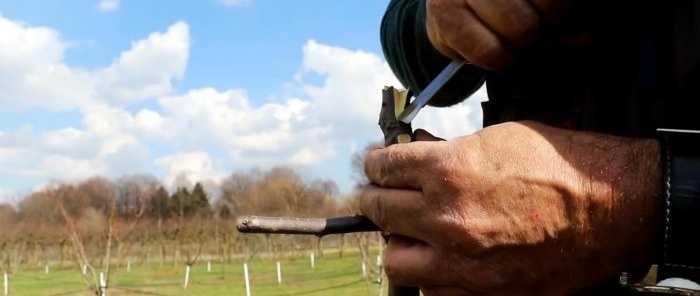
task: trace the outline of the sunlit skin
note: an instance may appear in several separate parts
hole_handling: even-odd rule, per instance
[[[650,264],[654,253],[653,242],[659,230],[660,199],[655,193],[660,191],[658,144],[655,140],[630,139],[554,128],[535,122],[523,121],[490,126],[474,134],[447,140],[437,138],[422,130],[416,132],[418,141],[373,150],[366,156],[365,171],[371,183],[361,192],[361,211],[390,234],[384,262],[388,277],[394,283],[421,287],[424,295],[567,295],[601,280],[613,277],[623,271],[643,268]]]
[[[446,56],[453,58],[462,58],[479,67],[491,70],[501,69],[511,63],[515,57],[518,49],[526,47],[537,41],[540,36],[541,29],[546,26],[556,26],[571,8],[573,0],[427,0],[427,14],[426,27],[430,40],[437,50]]]
[[[392,283],[420,287],[424,295],[568,295],[606,279],[615,278],[622,271],[645,271],[654,259],[656,239],[660,233],[661,193],[659,145],[655,139],[635,139],[556,128],[529,120],[492,125],[474,134],[443,141],[423,130],[416,131],[417,141],[373,150],[365,158],[365,171],[371,183],[361,192],[361,211],[390,235],[384,261],[387,274]],[[572,0],[427,0],[426,24],[430,42],[445,56],[464,59],[476,66],[493,71],[505,68],[518,58],[518,51],[543,41],[552,44],[565,44],[541,35],[545,27],[558,25],[573,9]]]

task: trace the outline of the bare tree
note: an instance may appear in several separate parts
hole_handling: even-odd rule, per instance
[[[0,204],[0,260],[1,258],[0,266],[3,272],[9,274],[18,263],[20,254],[17,249],[22,247],[22,239],[15,230],[18,222],[18,214],[12,206],[8,204]]]
[[[178,242],[181,253],[184,255],[186,268],[185,283],[184,287],[188,288],[189,284],[190,274],[192,266],[197,263],[201,255],[204,242],[208,236],[209,222],[205,217],[200,216],[186,220],[180,218],[179,223]]]
[[[130,235],[145,211],[145,205],[144,196],[138,186],[130,186],[134,183],[125,182],[121,184],[121,198],[112,198],[104,193],[90,192],[96,194],[93,198],[100,195],[99,201],[110,201],[104,213],[90,206],[92,199],[88,193],[77,190],[72,186],[57,187],[62,190],[54,192],[55,207],[59,210],[68,229],[68,235],[73,251],[74,261],[81,276],[88,289],[93,290],[97,295],[102,295],[108,284],[112,268],[112,259],[114,246],[116,242],[116,253],[118,262],[123,258]],[[93,179],[91,183],[83,184],[79,188],[91,189],[98,188],[114,188],[104,184],[97,179]],[[95,252],[93,257],[88,249],[92,240],[103,247],[103,252]],[[101,270],[98,274],[95,262],[101,260]],[[81,196],[80,202],[75,201],[75,196]],[[100,281],[104,275],[105,282]],[[129,203],[123,203],[126,199]]]
[[[145,174],[133,174],[129,175],[123,176],[117,180],[115,184],[116,190],[116,197],[115,206],[118,216],[129,219],[142,213],[147,205],[152,194],[162,185],[154,176]]]
[[[76,188],[87,197],[91,206],[103,214],[107,213],[117,197],[117,189],[114,183],[104,178],[96,176],[88,179],[77,184]]]
[[[356,183],[356,187],[360,187],[365,185],[369,182],[364,172],[364,164],[365,156],[371,151],[378,148],[385,147],[383,141],[369,142],[363,149],[353,152],[351,159],[351,176]]]
[[[156,178],[151,175],[141,174],[135,174],[121,177],[116,183],[116,189],[117,195],[113,208],[119,219],[112,218],[110,225],[113,227],[114,239],[117,245],[117,262],[123,265],[125,257],[128,259],[133,242],[134,232],[135,227],[141,222],[151,204],[150,200],[158,188],[162,188],[161,184]]]
[[[251,174],[234,173],[224,180],[222,182],[221,187],[222,195],[215,203],[215,209],[221,210],[223,207],[232,216],[236,216],[248,211],[248,202],[252,190],[256,182]]]
[[[17,211],[10,204],[4,203],[0,205],[0,234],[4,234],[13,229],[18,220],[19,216]]]
[[[62,203],[58,202],[57,206],[59,210],[63,215],[66,224],[69,230],[69,235],[71,243],[73,247],[74,262],[76,263],[78,270],[80,270],[81,278],[88,289],[92,291],[97,295],[102,295],[102,290],[98,276],[95,272],[95,269],[91,266],[87,250],[85,248],[85,244],[79,233],[74,219],[65,208]],[[91,273],[91,277],[86,273],[82,272],[83,266],[88,266]]]

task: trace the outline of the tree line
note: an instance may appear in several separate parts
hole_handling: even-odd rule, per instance
[[[235,218],[241,215],[295,216],[302,217],[327,217],[353,214],[358,212],[357,200],[354,195],[340,196],[337,184],[331,179],[307,179],[302,172],[293,168],[280,166],[266,170],[256,169],[231,174],[218,183],[202,181],[192,185],[182,176],[176,179],[175,186],[168,188],[154,176],[146,174],[126,175],[113,180],[97,176],[77,182],[57,182],[22,197],[12,203],[0,203],[0,270],[8,274],[19,268],[38,268],[53,265],[58,268],[73,268],[80,273],[87,288],[99,294],[102,288],[97,274],[104,273],[109,280],[111,269],[133,263],[147,265],[157,264],[161,267],[182,265],[193,266],[202,256],[224,262],[235,260],[247,261],[259,256],[306,256],[311,249],[319,256],[324,256],[320,238],[290,235],[262,235],[240,234],[235,230]],[[370,245],[379,243],[382,237],[375,233],[355,233],[355,234],[324,237],[324,244],[332,244],[342,257],[348,237],[355,243],[366,266],[371,266],[368,250]],[[364,154],[380,145],[373,143],[352,155],[353,176],[358,185],[366,182],[363,172]]]
[[[233,258],[251,258],[262,252],[281,254],[301,249],[315,249],[320,242],[314,238],[294,236],[241,235],[235,231],[235,217],[247,214],[285,216],[320,217],[346,215],[357,211],[354,198],[339,195],[337,184],[331,180],[305,178],[301,172],[289,167],[277,167],[267,170],[256,169],[232,174],[217,184],[201,182],[191,185],[182,182],[170,190],[154,176],[142,174],[128,175],[112,180],[99,176],[72,183],[56,183],[29,194],[12,204],[0,204],[0,265],[6,272],[22,266],[34,267],[49,264],[87,266],[104,270],[113,262],[123,262],[125,258],[133,258],[162,265],[169,264],[194,264],[201,255],[213,256],[229,261]]]
[[[155,176],[142,174],[128,175],[115,180],[110,180],[98,176],[74,183],[55,183],[21,198],[13,204],[7,202],[0,204],[0,220],[3,226],[0,230],[4,234],[16,224],[22,222],[60,224],[64,219],[60,207],[64,208],[71,218],[98,219],[113,215],[121,219],[186,219],[194,217],[212,217],[226,219],[245,214],[283,215],[290,214],[308,216],[336,214],[344,198],[339,196],[338,187],[333,180],[305,180],[299,171],[286,167],[276,167],[266,171],[254,170],[244,173],[233,173],[219,184],[205,184],[198,182],[193,185],[179,185],[169,190]]]

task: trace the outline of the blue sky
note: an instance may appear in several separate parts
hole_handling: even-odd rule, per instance
[[[376,121],[380,91],[383,85],[400,86],[384,62],[378,36],[379,24],[388,0],[329,1],[325,0],[200,0],[196,1],[156,0],[78,0],[74,1],[12,0],[0,2],[0,199],[11,200],[54,182],[75,182],[97,174],[111,178],[134,173],[150,173],[170,185],[185,179],[191,182],[206,181],[214,184],[231,173],[256,167],[267,168],[276,165],[291,165],[299,168],[308,178],[330,178],[338,183],[342,192],[348,193],[353,185],[350,175],[350,154],[381,137]],[[420,113],[413,125],[431,130],[446,138],[475,131],[479,121],[477,105],[485,94],[481,91],[470,102],[447,109],[437,109]]]

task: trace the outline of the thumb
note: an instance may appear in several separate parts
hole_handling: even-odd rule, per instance
[[[427,131],[422,129],[416,129],[414,132],[415,140],[418,141],[444,141],[444,139],[437,137],[433,135]]]

